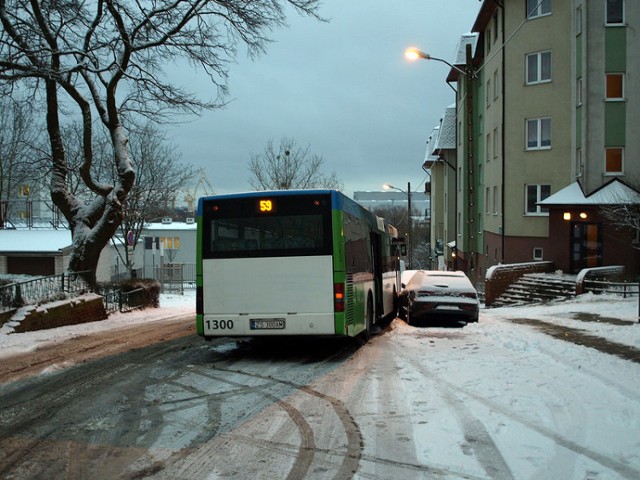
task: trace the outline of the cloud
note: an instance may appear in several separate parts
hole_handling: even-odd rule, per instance
[[[336,171],[345,185],[345,193],[352,195],[354,190],[379,190],[384,182],[403,184],[410,180],[417,190],[424,177],[421,167],[428,135],[454,97],[454,93],[444,82],[449,69],[444,64],[433,62],[408,63],[403,56],[404,49],[414,44],[438,57],[452,60],[460,36],[469,30],[479,9],[479,2],[470,0],[455,0],[446,2],[361,0],[326,0],[319,12],[331,22],[324,23],[293,14],[289,18],[289,28],[275,32],[266,54],[252,61],[241,54],[237,63],[231,66],[229,84],[231,101],[226,108],[206,113],[196,120],[171,129],[169,133],[182,153],[183,161],[204,167],[217,194],[249,190],[247,163],[252,153],[262,152],[268,139],[293,138],[300,144],[309,144],[313,153],[324,156],[327,171]],[[209,99],[216,94],[201,75],[187,75],[190,86]]]

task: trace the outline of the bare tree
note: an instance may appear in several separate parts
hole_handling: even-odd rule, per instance
[[[619,234],[622,232],[627,232],[634,239],[640,238],[640,181],[635,180],[627,184],[618,179],[616,179],[620,188],[616,191],[609,194],[609,198],[599,206],[599,212]],[[631,241],[631,245],[635,248],[640,248],[637,243]],[[609,185],[613,186],[613,182]]]
[[[252,176],[249,181],[251,186],[257,190],[277,190],[323,188],[342,190],[342,185],[337,176],[335,171],[328,175],[322,174],[321,169],[324,163],[323,157],[310,153],[310,146],[299,147],[293,139],[283,138],[277,148],[273,145],[273,140],[269,140],[262,154],[253,154],[248,168]]]
[[[41,129],[37,128],[36,117],[28,101],[2,96],[0,102],[0,199],[3,203],[0,212],[0,225],[4,225],[5,221],[11,217],[12,205],[18,196],[29,198],[31,191],[35,190],[35,185],[43,182],[43,176],[36,166],[38,157],[38,145],[41,140]]]
[[[181,191],[193,180],[194,174],[192,166],[181,163],[180,156],[166,140],[166,136],[151,124],[146,124],[140,131],[130,134],[129,152],[137,174],[135,183],[128,195],[123,213],[123,220],[119,228],[119,235],[113,237],[112,242],[116,245],[120,244],[124,247],[131,241],[131,252],[135,250],[146,224],[150,219],[172,214],[175,209],[175,197]],[[129,271],[132,267],[132,260],[129,255],[129,249],[123,248],[118,251],[123,262]]]
[[[234,58],[238,44],[245,44],[252,56],[263,52],[268,41],[266,34],[274,28],[285,26],[285,5],[292,5],[298,12],[316,17],[318,0],[189,0],[175,1],[97,0],[90,2],[35,0],[0,0],[0,94],[13,95],[17,88],[30,88],[34,99],[41,98],[46,108],[46,123],[50,146],[52,173],[50,185],[52,199],[67,220],[72,231],[73,245],[68,269],[75,272],[88,271],[87,279],[94,284],[99,254],[122,222],[124,205],[135,181],[135,171],[129,156],[123,117],[132,112],[157,120],[171,112],[196,113],[204,109],[220,106],[226,90],[228,64]],[[86,203],[71,192],[67,183],[68,167],[62,132],[62,123],[75,108],[82,119],[83,156],[80,171],[82,180],[94,196]],[[173,83],[163,70],[165,65],[183,60],[201,68],[218,88],[218,100],[202,101]],[[115,182],[105,182],[92,176],[94,124],[94,116],[98,117],[108,133],[114,170],[118,173]]]

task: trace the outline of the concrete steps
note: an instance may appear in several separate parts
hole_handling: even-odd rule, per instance
[[[576,286],[575,276],[561,274],[532,273],[525,274],[514,283],[494,302],[493,307],[512,306],[523,305],[533,303],[540,303],[569,298],[575,296]]]

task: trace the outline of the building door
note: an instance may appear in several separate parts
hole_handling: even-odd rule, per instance
[[[47,276],[55,274],[55,261],[54,257],[33,257],[11,256],[7,256],[7,274],[19,274],[39,276]]]
[[[602,225],[599,223],[591,223],[577,222],[571,224],[571,269],[574,274],[582,269],[602,266]]]

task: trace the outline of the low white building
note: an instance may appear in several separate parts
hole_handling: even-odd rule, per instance
[[[62,274],[67,270],[72,243],[71,231],[67,229],[0,229],[0,274],[44,276]],[[101,253],[96,274],[98,282],[105,282],[110,281],[113,258],[117,256],[113,247],[109,245]]]
[[[0,275],[27,275],[42,276],[62,274],[67,270],[72,243],[71,231],[67,229],[37,228],[17,228],[15,229],[0,229]],[[158,278],[158,266],[181,265],[186,279],[195,276],[196,246],[196,225],[194,221],[176,222],[167,219],[162,222],[146,224],[140,240],[133,251],[133,268],[139,277]],[[130,273],[124,264],[123,242],[117,241],[108,244],[101,253],[96,274],[98,282],[108,282],[117,277],[128,277]]]

